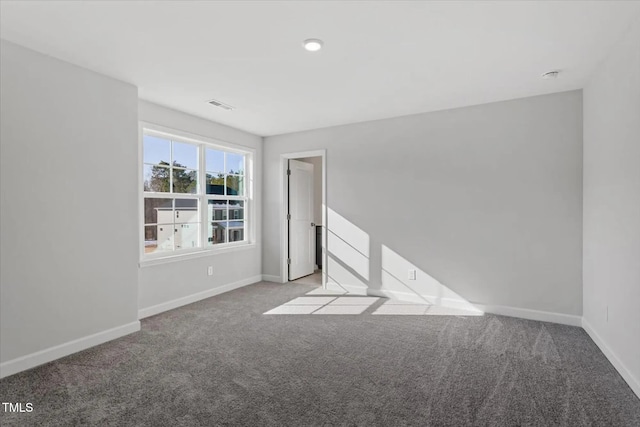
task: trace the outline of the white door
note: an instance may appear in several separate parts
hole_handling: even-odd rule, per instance
[[[294,280],[307,275],[313,274],[315,262],[315,224],[313,223],[314,199],[313,165],[295,160],[289,160],[289,210],[288,214],[289,232],[289,280]]]

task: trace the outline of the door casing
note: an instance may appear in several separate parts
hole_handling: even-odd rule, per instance
[[[288,244],[288,223],[287,219],[288,201],[288,181],[287,176],[288,160],[310,157],[322,157],[322,163],[322,249],[323,266],[322,273],[322,286],[326,289],[327,277],[327,186],[327,168],[326,149],[301,152],[285,153],[280,155],[280,175],[281,179],[280,194],[280,256],[280,283],[288,283],[288,266],[287,261],[289,249]]]
[[[288,280],[292,281],[313,274],[316,257],[316,232],[314,216],[315,209],[314,202],[314,164],[293,159],[289,159],[288,186],[288,241],[289,246],[288,257]]]

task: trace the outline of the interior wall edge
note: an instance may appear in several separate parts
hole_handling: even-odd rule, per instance
[[[640,380],[634,377],[631,372],[596,330],[590,324],[585,317],[582,317],[582,321],[581,325],[583,329],[589,336],[629,386],[639,399],[640,397]]]

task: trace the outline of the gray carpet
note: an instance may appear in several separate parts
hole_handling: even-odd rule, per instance
[[[371,316],[381,301],[361,315],[326,316],[316,315],[263,315],[264,312],[311,290],[313,286],[260,283],[143,320],[142,331],[0,381],[1,402],[32,402],[34,409],[31,413],[16,414],[0,412],[2,426],[133,425],[162,426],[232,425],[253,426],[377,425],[462,426],[552,426],[571,425],[640,426],[640,401],[581,328],[489,315],[478,317],[433,316]]]

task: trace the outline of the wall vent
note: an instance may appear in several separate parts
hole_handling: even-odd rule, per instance
[[[232,111],[235,110],[235,107],[229,105],[216,100],[209,100],[208,103],[216,107],[218,107],[228,111]]]

